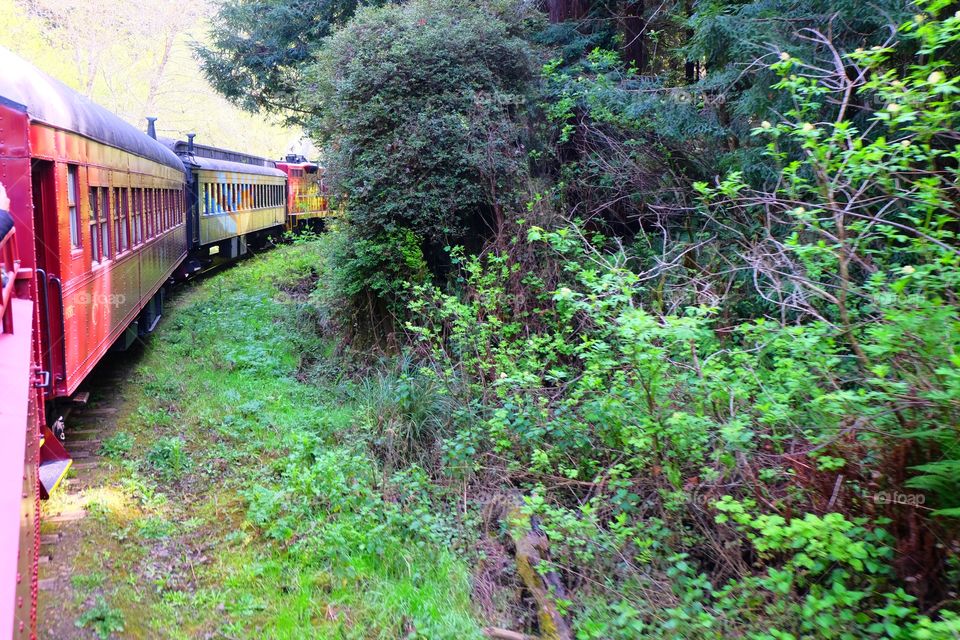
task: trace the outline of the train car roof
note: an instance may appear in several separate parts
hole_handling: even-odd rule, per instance
[[[189,160],[185,160],[185,164],[204,170],[244,173],[286,178],[286,174],[282,171],[274,167],[268,167],[243,163],[199,157],[194,156]]]
[[[279,160],[275,161],[276,166],[300,167],[313,166],[320,167],[319,162],[315,162],[308,160],[305,156],[296,154],[288,154]]]
[[[252,174],[279,177],[286,177],[285,173],[278,169],[273,161],[244,153],[195,143],[191,146],[189,142],[168,138],[161,138],[162,143],[178,155],[186,166],[194,169]]]
[[[53,127],[78,134],[93,140],[182,171],[184,167],[177,155],[160,143],[112,113],[82,96],[3,47],[0,48],[0,98],[25,106],[31,120],[43,123]]]

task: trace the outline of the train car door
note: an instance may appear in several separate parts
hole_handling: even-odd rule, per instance
[[[65,381],[63,314],[62,284],[60,278],[59,232],[56,200],[55,164],[51,161],[33,160],[31,164],[33,203],[33,220],[36,242],[37,280],[42,327],[46,338],[43,356],[45,369],[51,372],[52,381],[51,394]]]

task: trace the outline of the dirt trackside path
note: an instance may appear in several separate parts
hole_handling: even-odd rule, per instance
[[[371,414],[362,397],[334,375],[320,378],[303,374],[305,363],[323,364],[328,348],[315,332],[315,313],[306,301],[319,268],[320,240],[280,248],[180,291],[144,350],[91,383],[91,402],[72,417],[67,441],[78,453],[78,466],[57,496],[45,505],[44,552],[50,558],[41,569],[40,620],[41,638],[477,638],[480,624],[470,604],[470,580],[466,565],[444,549],[451,528],[418,491],[397,491],[369,454],[361,434]]]

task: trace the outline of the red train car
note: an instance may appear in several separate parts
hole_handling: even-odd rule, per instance
[[[187,253],[184,208],[185,173],[179,158],[167,148],[0,47],[0,180],[9,196],[13,228],[0,239],[3,268],[0,347],[0,425],[6,433],[0,465],[0,636],[34,637],[39,495],[53,489],[69,465],[65,451],[45,425],[57,400],[70,396],[113,344],[124,344],[152,329],[161,310],[164,284]]]
[[[48,398],[69,397],[108,349],[122,337],[127,342],[152,327],[158,315],[162,286],[187,253],[183,193],[185,180],[182,162],[169,149],[16,57],[0,49],[0,64],[5,71],[0,80],[0,96],[26,105],[29,116],[29,171],[14,177],[20,197],[31,195],[14,214],[20,226],[33,225],[36,238],[20,237],[20,254],[25,257],[32,241],[37,247],[35,268],[46,280],[38,290],[44,336],[43,365],[52,376]]]
[[[317,164],[309,162],[303,156],[289,155],[281,161],[276,162],[276,167],[287,175],[287,229],[292,230],[311,229],[319,231],[322,227],[323,219],[330,215],[326,186],[324,182],[324,169]]]
[[[0,190],[0,335],[0,426],[4,431],[4,445],[0,450],[0,633],[8,637],[23,638],[34,637],[36,622],[36,599],[39,546],[39,517],[38,466],[43,407],[39,361],[40,345],[38,340],[39,318],[34,300],[34,271],[25,265],[34,262],[32,244],[25,242],[30,255],[20,256],[18,240],[32,237],[32,228],[19,227],[5,210],[9,208],[6,190]],[[0,182],[11,182],[10,177],[29,170],[27,113],[23,106],[0,99]],[[22,184],[11,184],[10,194],[15,202],[23,202]]]

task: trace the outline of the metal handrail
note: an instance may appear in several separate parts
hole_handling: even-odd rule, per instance
[[[50,354],[51,340],[51,335],[49,317],[49,308],[47,275],[44,269],[38,268],[35,270],[37,278],[36,282],[41,305],[42,322],[45,339],[43,353],[45,363],[49,363],[49,370],[53,369],[52,355]]]
[[[61,381],[65,380],[66,372],[66,355],[65,332],[64,304],[63,295],[63,285],[60,278],[51,274],[48,278],[48,281],[54,283],[58,289],[60,334],[59,336],[61,356],[61,374],[57,379]]]

